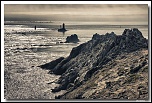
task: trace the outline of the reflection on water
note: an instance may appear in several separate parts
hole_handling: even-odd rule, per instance
[[[77,45],[78,44],[64,44],[60,45],[55,43],[63,40],[59,36],[58,38],[52,37],[48,38],[44,36],[28,35],[13,34],[9,34],[5,33],[5,49],[4,47],[5,55],[5,60],[4,64],[5,70],[4,69],[5,75],[5,81],[4,79],[5,85],[5,98],[8,99],[52,99],[57,95],[61,93],[55,94],[51,93],[51,88],[53,88],[58,85],[56,84],[48,84],[48,83],[53,81],[60,77],[59,76],[51,75],[53,74],[48,74],[48,70],[43,70],[37,66],[41,65],[62,56],[67,56],[72,48],[73,47]]]
[[[52,74],[48,74],[48,70],[44,70],[38,67],[37,66],[41,65],[56,59],[59,57],[64,57],[68,56],[72,48],[77,46],[91,39],[93,34],[97,33],[101,34],[105,34],[105,33],[114,31],[116,34],[121,35],[125,28],[126,27],[116,28],[109,28],[103,27],[105,28],[94,26],[89,26],[85,25],[79,26],[72,25],[74,26],[67,25],[67,27],[68,31],[64,33],[60,32],[57,31],[57,27],[49,26],[37,26],[36,30],[33,29],[31,25],[5,25],[4,32],[5,32],[4,37],[4,50],[5,54],[4,59],[4,65],[5,81],[4,79],[5,84],[4,89],[5,87],[5,94],[4,94],[6,99],[52,99],[57,95],[61,93],[59,93],[55,94],[51,93],[51,88],[53,88],[59,84],[52,83],[54,84],[48,84],[51,82],[56,80],[60,77]],[[72,34],[77,34],[79,38],[80,42],[78,44],[68,43],[62,43],[60,42],[65,42],[67,36],[71,35]],[[143,34],[147,39],[148,37],[148,28],[141,27],[139,29]]]

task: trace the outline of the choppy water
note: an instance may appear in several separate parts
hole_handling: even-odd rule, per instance
[[[59,57],[63,56],[64,57],[68,56],[72,48],[78,46],[78,45],[91,39],[92,35],[96,33],[103,34],[114,31],[117,34],[122,34],[123,30],[126,28],[131,28],[133,27],[125,26],[121,26],[121,29],[119,26],[115,26],[109,27],[110,26],[92,25],[70,25],[70,24],[66,26],[69,31],[65,32],[64,34],[59,32],[57,32],[58,25],[50,24],[42,24],[37,23],[39,24],[24,24],[8,25],[8,24],[4,26],[4,76],[5,92],[4,94],[6,99],[54,99],[55,95],[57,95],[61,93],[57,93],[55,94],[51,93],[51,88],[53,88],[59,84],[52,83],[54,84],[47,84],[50,82],[55,81],[60,77],[52,74],[48,74],[48,70],[44,70],[38,67],[37,66],[41,65],[56,59]],[[79,44],[65,43],[60,44],[59,42],[64,42],[67,36],[71,35],[72,34],[77,34],[80,40]],[[147,39],[148,37],[148,30],[147,26],[137,26],[137,27],[143,34]],[[37,25],[37,30],[34,30],[34,25]]]

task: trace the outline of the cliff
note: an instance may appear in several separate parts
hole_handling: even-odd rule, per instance
[[[46,65],[51,64],[53,62],[57,62],[53,64],[53,69],[51,65],[47,66],[42,66],[45,68],[50,69],[50,73],[53,73],[61,76],[57,82],[61,85],[51,90],[53,92],[57,92],[61,90],[66,90],[68,91],[64,94],[55,98],[68,99],[80,98],[89,99],[148,99],[148,40],[144,38],[142,34],[138,29],[134,28],[135,29],[125,29],[122,35],[117,35],[113,32],[107,33],[104,35],[94,34],[91,40],[72,49],[72,50],[69,56],[56,61],[52,61]]]

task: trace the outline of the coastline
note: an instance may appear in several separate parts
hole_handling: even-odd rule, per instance
[[[61,98],[66,98],[70,97],[71,99],[74,98],[82,98],[81,96],[76,97],[72,96],[74,97],[67,96],[71,93],[68,92],[74,89],[61,89],[61,93],[58,89],[57,92],[55,87],[61,86],[59,81],[60,81],[62,77],[61,76],[63,75],[58,75],[58,80],[52,78],[52,74],[48,74],[48,73],[52,73],[48,70],[44,70],[38,67],[36,67],[36,65],[39,66],[39,63],[35,61],[35,62],[33,61],[34,64],[27,63],[30,61],[26,62],[23,68],[17,67],[17,65],[19,65],[26,61],[26,59],[25,58],[29,59],[28,56],[25,56],[25,57],[21,57],[23,61],[18,62],[16,61],[20,59],[13,59],[16,60],[11,63],[19,63],[11,66],[15,68],[9,68],[7,72],[7,66],[5,66],[6,68],[5,67],[6,73],[5,71],[6,76],[6,80],[9,79],[10,79],[10,83],[9,83],[5,81],[6,85],[5,84],[5,88],[7,88],[5,91],[5,98],[10,99],[22,99],[20,98],[27,99],[57,99],[63,97]],[[26,90],[26,87],[31,88],[35,88],[32,86],[37,86],[36,82],[32,82],[35,80],[37,80],[36,74],[43,82],[43,78],[44,79],[44,84],[39,80],[38,79],[38,83],[40,83],[37,89],[32,89]],[[39,49],[36,49],[36,51],[24,48],[20,49],[17,49],[16,53],[18,54],[19,52],[23,51],[23,49],[28,53],[25,54],[28,54],[29,50],[31,53],[31,51],[36,53],[37,50],[38,53]],[[47,55],[40,54],[40,55],[48,57],[45,59],[39,58],[38,60],[41,59],[45,61],[45,63],[51,61],[51,58]],[[100,38],[99,34],[92,37],[92,38],[96,39]],[[68,87],[69,88],[73,88],[73,84],[71,82]],[[23,85],[23,84],[30,83],[30,82],[35,84],[34,85],[28,84],[27,85]],[[80,56],[80,60],[78,59],[77,61],[83,61],[85,57],[82,59]],[[24,79],[29,77],[29,81],[28,80],[24,82]],[[88,43],[89,41],[86,42],[81,44],[80,45],[84,45]],[[10,84],[16,88],[12,89],[12,87],[9,87]],[[56,59],[61,56],[57,55],[54,59],[54,61],[56,57]],[[21,94],[16,92],[20,92],[22,91],[26,91]],[[17,84],[21,86],[17,87],[19,89],[16,89]],[[75,52],[74,55],[73,54],[72,58],[75,58]],[[32,59],[32,58],[36,59],[37,58],[35,58],[31,56],[31,61]],[[26,77],[22,78],[23,74]],[[54,85],[54,80],[57,80]],[[46,77],[48,81],[45,81],[45,79]],[[46,88],[46,90],[42,90],[44,89],[45,86]],[[79,51],[79,48],[78,50],[76,49],[75,51]],[[65,56],[66,59],[69,56]],[[76,48],[77,48],[75,44],[74,46]],[[15,51],[12,48],[13,52]],[[45,45],[43,46],[47,46],[49,45]],[[92,87],[90,88],[94,88],[96,87]],[[31,73],[32,71],[32,74],[28,74]],[[97,42],[96,46],[98,44]],[[6,59],[5,59],[6,61],[8,60]],[[13,84],[14,82],[15,84],[15,85]],[[111,33],[107,34],[108,35]],[[79,44],[77,44],[78,45],[79,47]],[[28,75],[25,74],[27,73]],[[53,75],[55,76],[54,73]],[[10,93],[15,93],[13,94]],[[93,46],[92,48],[94,48]],[[49,50],[46,52],[48,52]],[[42,62],[41,64],[43,64]],[[9,64],[8,66],[10,66]],[[16,67],[16,71],[15,69]],[[7,73],[8,71],[8,75]],[[75,78],[75,74],[74,77]],[[11,76],[11,80],[10,78]],[[86,76],[85,78],[87,78]],[[75,81],[77,80],[73,80]],[[53,82],[53,86],[52,84]],[[40,92],[39,90],[40,88]],[[113,36],[113,33],[112,34]],[[85,46],[84,47],[85,49]],[[82,56],[83,58],[83,55]],[[48,58],[50,59],[47,59]],[[89,59],[88,60],[89,62]],[[69,66],[70,68],[70,65]],[[16,74],[13,74],[14,73]],[[45,76],[42,76],[43,75]]]
[[[128,92],[128,88],[124,87],[129,81],[132,85],[130,78],[134,80],[135,85],[137,85],[140,77],[145,79],[141,79],[141,81],[144,81],[144,90],[146,95],[143,99],[148,99],[148,90],[146,84],[147,86],[148,80],[148,66],[147,68],[148,62],[148,40],[143,37],[141,32],[138,29],[134,28],[132,29],[125,29],[121,37],[113,33],[115,32],[107,33],[104,35],[94,34],[91,40],[78,46],[78,47],[73,48],[69,56],[66,58],[62,60],[57,64],[53,65],[53,69],[50,69],[50,73],[55,73],[53,74],[61,75],[57,83],[61,84],[53,89],[52,88],[52,92],[58,92],[61,90],[68,90],[65,94],[60,96],[56,96],[56,99],[109,99],[113,99],[113,96],[109,95],[110,96],[105,97],[101,94],[98,98],[98,95],[93,95],[96,91],[94,88],[98,88],[98,79],[99,78],[97,74],[99,73],[100,75],[105,72],[99,72],[104,69],[104,65],[108,71],[112,70],[113,72],[109,74],[106,73],[108,77],[108,79],[104,80],[103,79],[102,87],[101,91],[106,90],[103,88],[107,88],[107,85],[109,85],[111,89],[112,87],[111,83],[116,82],[122,82],[120,83],[122,84],[118,83],[118,86],[119,85],[117,89],[112,92],[119,91],[116,95],[115,99],[119,99],[122,97],[118,96],[122,93],[123,93],[123,95],[122,99],[138,99],[142,98],[140,92],[142,91],[133,91],[135,92],[135,96],[130,96],[125,97],[123,96],[130,92]],[[49,63],[51,64],[47,67],[48,64],[44,67],[49,69],[51,66],[53,62],[57,62],[58,61],[54,61]],[[118,60],[122,61],[124,58],[127,60],[128,64],[126,65],[125,61],[119,63]],[[134,64],[130,64],[133,62],[130,58],[134,58],[135,60]],[[95,84],[90,84],[90,86],[87,86],[91,81]],[[114,79],[115,77],[114,81],[109,80],[113,77]],[[124,75],[124,80],[122,79],[121,75]],[[145,78],[144,78],[142,72],[147,77]],[[118,70],[122,68],[126,68],[128,69]],[[89,94],[86,94],[86,93],[88,89]],[[123,87],[123,91],[119,90]],[[103,78],[106,78],[106,75],[104,75]],[[129,75],[132,77],[127,77],[127,75]],[[117,71],[117,73],[114,73],[114,71]],[[136,73],[138,73],[138,78],[136,74]],[[111,93],[111,90],[107,93]],[[92,91],[90,95],[89,91]],[[114,83],[113,85],[117,85],[117,84]],[[139,83],[139,89],[140,87],[141,83],[140,85]],[[92,78],[96,77],[96,79]],[[146,54],[142,53],[145,52]],[[97,83],[94,82],[97,81]],[[121,74],[118,73],[120,72]],[[132,88],[133,84],[131,87]]]

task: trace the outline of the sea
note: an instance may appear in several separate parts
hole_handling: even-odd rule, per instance
[[[4,24],[4,99],[34,99],[38,100],[43,99],[47,100],[48,99],[55,99],[55,96],[60,95],[67,91],[63,90],[57,93],[52,93],[50,90],[59,85],[55,83],[61,75],[48,74],[49,70],[43,69],[37,66],[42,65],[56,59],[60,57],[67,57],[72,49],[72,48],[77,46],[88,41],[92,38],[93,34],[97,33],[102,35],[113,32],[118,35],[122,35],[124,29],[138,28],[142,33],[144,37],[148,39],[148,25],[120,25],[104,24],[100,22],[75,22],[67,21],[69,22],[57,21],[5,21]],[[80,42],[76,43],[64,43],[67,37],[73,34],[77,34]],[[65,33],[57,31],[63,23],[68,31],[64,32]],[[36,31],[34,27],[35,27],[36,25]]]

